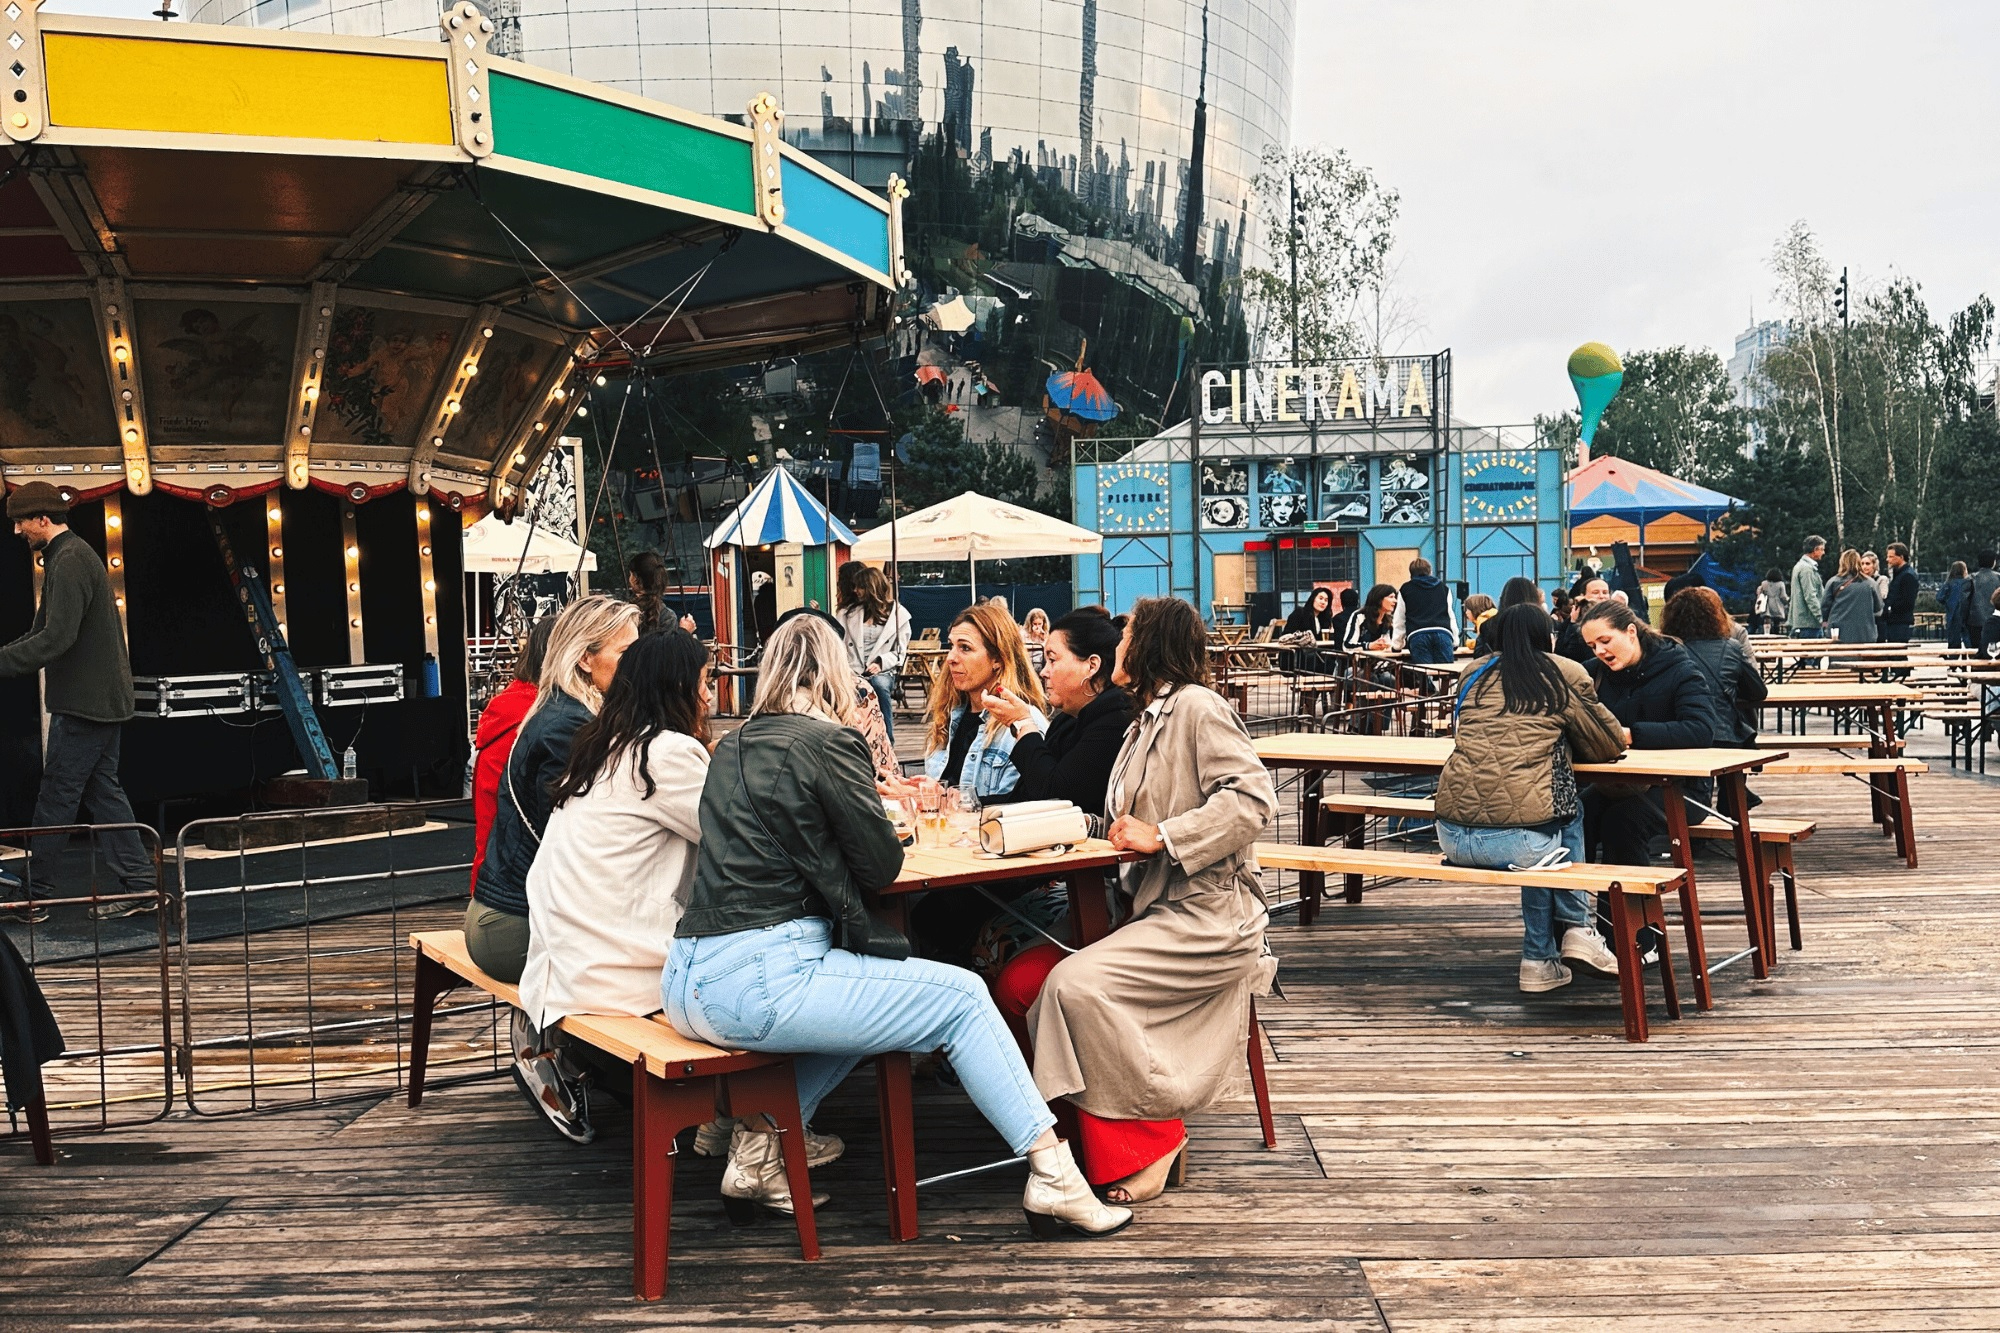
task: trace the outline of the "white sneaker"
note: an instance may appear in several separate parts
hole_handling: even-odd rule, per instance
[[[1519,970],[1519,989],[1526,993],[1540,993],[1560,988],[1571,983],[1573,974],[1557,959],[1536,960],[1522,959]]]
[[[1618,976],[1618,964],[1616,955],[1603,938],[1587,925],[1567,929],[1562,936],[1560,951],[1562,959],[1600,976],[1613,977]]]
[[[725,1156],[729,1151],[736,1126],[734,1118],[720,1117],[700,1126],[696,1132],[693,1147],[698,1156],[716,1158]],[[808,1164],[812,1169],[829,1165],[844,1155],[845,1143],[838,1135],[823,1135],[813,1132],[808,1126],[805,1137]]]

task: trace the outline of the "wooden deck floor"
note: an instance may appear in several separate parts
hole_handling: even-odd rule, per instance
[[[1334,902],[1314,929],[1276,928],[1287,1000],[1265,1006],[1281,1148],[1264,1152],[1247,1105],[1198,1121],[1189,1186],[1146,1208],[1129,1232],[1105,1243],[1034,1246],[1020,1226],[1018,1171],[926,1189],[921,1241],[887,1243],[869,1081],[860,1074],[823,1109],[819,1126],[848,1137],[850,1156],[822,1173],[824,1261],[802,1264],[788,1228],[729,1229],[716,1202],[717,1163],[683,1158],[668,1299],[646,1307],[629,1300],[629,1140],[623,1111],[603,1101],[599,1143],[578,1149],[541,1132],[504,1080],[441,1089],[414,1113],[392,1095],[266,1116],[189,1117],[62,1140],[58,1167],[35,1168],[18,1140],[0,1147],[0,1326],[39,1328],[944,1328],[1534,1330],[1659,1329],[2000,1329],[2000,965],[1990,941],[2000,874],[1992,855],[2000,784],[1937,774],[1915,787],[1923,869],[1904,871],[1866,819],[1863,790],[1836,778],[1763,782],[1767,813],[1818,817],[1822,831],[1801,850],[1806,947],[1760,984],[1740,965],[1721,976],[1715,1012],[1656,1024],[1644,1047],[1619,1040],[1615,987],[1592,980],[1543,998],[1514,991],[1519,917],[1502,895],[1391,885],[1356,907]],[[956,1093],[931,1086],[919,1094],[920,1171],[927,1174],[999,1155],[997,1140]],[[1728,865],[1706,862],[1711,942],[1735,948]],[[466,1017],[456,1050],[485,1059],[484,1029]],[[328,990],[359,1012],[382,998],[338,984]],[[347,1052],[356,1063],[382,1057],[379,1031]],[[406,928],[455,915],[443,906],[402,914]],[[296,953],[266,941],[274,977]]]

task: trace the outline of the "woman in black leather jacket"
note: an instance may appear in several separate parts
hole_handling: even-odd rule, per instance
[[[969,1097],[1031,1169],[1023,1205],[1038,1236],[1069,1227],[1090,1235],[1107,1235],[1130,1223],[1130,1210],[1103,1206],[1085,1183],[1010,1033],[978,977],[962,969],[910,957],[907,940],[872,917],[863,895],[891,884],[902,867],[902,849],[878,793],[868,746],[852,728],[857,682],[839,637],[822,619],[808,615],[779,626],[767,643],[750,718],[716,747],[700,804],[701,845],[694,882],[661,979],[666,1017],[680,1032],[720,1046],[792,1054],[803,1122],[860,1060],[888,1052],[946,1050]],[[776,1140],[761,1121],[743,1120],[733,1138],[721,1191],[733,1221],[764,1207],[787,1213],[794,1207]]]
[[[1609,598],[1589,605],[1578,626],[1596,656],[1590,668],[1599,699],[1630,733],[1632,749],[1706,748],[1713,745],[1717,725],[1712,697],[1705,676],[1684,646],[1651,630],[1624,603]],[[1647,865],[1650,840],[1667,832],[1663,798],[1658,787],[1595,782],[1583,792],[1587,852],[1598,862],[1625,865]],[[1685,782],[1689,823],[1701,822],[1712,799],[1712,782]]]

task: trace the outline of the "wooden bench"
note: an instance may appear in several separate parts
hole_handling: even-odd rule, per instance
[[[802,1257],[811,1261],[820,1257],[796,1086],[789,1056],[726,1050],[682,1036],[660,1016],[648,1018],[573,1015],[561,1021],[561,1030],[633,1070],[634,1290],[640,1300],[659,1300],[666,1291],[676,1135],[718,1116],[770,1115],[779,1127]],[[486,975],[469,957],[462,931],[413,932],[409,941],[417,953],[408,1104],[416,1108],[422,1101],[434,1005],[441,994],[460,985],[473,985],[510,1006],[519,1007],[517,988]]]
[[[1776,749],[1791,751],[1803,749],[1866,749],[1878,743],[1878,738],[1866,733],[1793,735],[1762,733],[1754,742],[1755,748]]]
[[[1754,921],[1746,923],[1752,931],[1751,946],[1775,953],[1773,868],[1784,875],[1789,930],[1794,951],[1802,948],[1793,846],[1812,834],[1816,826],[1812,822],[1752,816],[1749,827],[1759,853],[1756,880],[1761,889],[1762,920],[1773,933],[1760,938]],[[1433,797],[1400,797],[1361,792],[1322,794],[1315,801],[1318,813],[1334,815],[1342,844],[1350,849],[1363,849],[1367,821],[1372,818],[1436,819]],[[1324,888],[1324,874],[1304,872],[1300,884],[1300,924],[1309,926],[1316,918]],[[1683,892],[1683,913],[1690,933],[1690,958],[1705,959],[1705,950],[1697,951],[1695,941],[1700,934],[1699,907]],[[1689,825],[1690,835],[1706,840],[1733,840],[1733,825],[1720,821]],[[1344,899],[1352,904],[1362,901],[1364,874],[1351,871],[1344,876]],[[1771,864],[1764,861],[1766,847],[1770,849]],[[1697,986],[1698,999],[1707,988]]]
[[[1902,757],[1851,757],[1835,754],[1791,754],[1763,765],[1756,771],[1766,776],[1846,775],[1866,782],[1871,792],[1871,820],[1879,824],[1884,835],[1895,839],[1897,854],[1904,858],[1909,869],[1918,866],[1908,780],[1909,774],[1929,772],[1927,763]]]
[[[1575,864],[1552,870],[1516,871],[1450,865],[1434,854],[1258,843],[1256,857],[1262,868],[1308,872],[1370,875],[1489,887],[1562,889],[1607,894],[1611,901],[1613,946],[1618,959],[1620,999],[1626,1040],[1644,1043],[1648,1035],[1642,961],[1634,942],[1637,928],[1655,926],[1659,937],[1659,974],[1668,1013],[1678,1019],[1680,1012],[1660,894],[1686,885],[1686,873],[1678,868]]]

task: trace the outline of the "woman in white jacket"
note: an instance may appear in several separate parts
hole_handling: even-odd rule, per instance
[[[521,1007],[545,1034],[571,1013],[643,1016],[661,1009],[659,979],[694,871],[700,833],[697,812],[709,761],[705,722],[711,704],[706,651],[690,633],[673,628],[643,635],[627,649],[596,717],[577,730],[564,774],[552,792],[553,809],[528,876],[529,946],[519,988]],[[545,1051],[575,1104],[547,1117],[565,1136],[588,1142],[585,1103],[566,1052]]]

